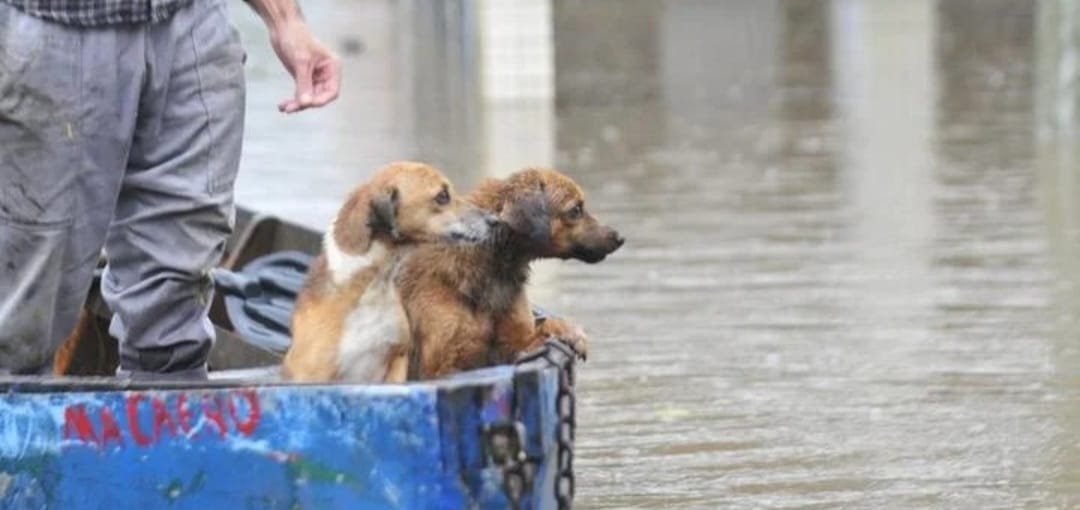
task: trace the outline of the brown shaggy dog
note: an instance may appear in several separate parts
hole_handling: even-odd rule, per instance
[[[541,345],[548,336],[557,336],[569,341],[583,358],[587,352],[587,339],[579,328],[563,320],[549,319],[537,326],[524,290],[531,261],[543,258],[577,259],[590,263],[599,262],[622,245],[624,240],[614,228],[602,225],[584,209],[584,194],[576,183],[561,173],[548,169],[525,169],[503,180],[489,179],[470,194],[467,200],[499,216],[500,221],[486,241],[477,245],[456,247],[433,245],[418,247],[402,267],[398,285],[420,359],[412,376],[421,379],[441,377],[459,371],[512,361],[517,355]]]

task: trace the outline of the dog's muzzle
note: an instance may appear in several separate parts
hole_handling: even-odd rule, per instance
[[[610,254],[616,251],[624,244],[625,240],[617,231],[611,229],[603,239],[603,242],[591,245],[576,245],[573,251],[572,257],[587,263],[597,263],[602,261]]]

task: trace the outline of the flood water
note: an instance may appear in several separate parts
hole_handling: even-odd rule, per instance
[[[560,167],[586,188],[588,209],[626,234],[626,246],[600,265],[548,261],[536,267],[532,299],[583,324],[593,337],[590,360],[579,369],[578,508],[691,509],[740,508],[1079,508],[1080,498],[1080,182],[1076,131],[1079,10],[1066,1],[578,0],[539,3],[554,45],[501,60],[476,46],[476,1],[399,1],[307,2],[305,11],[314,29],[344,56],[345,82],[340,100],[327,109],[286,118],[274,106],[290,89],[255,18],[234,6],[249,52],[248,134],[238,192],[240,203],[323,229],[348,189],[389,159],[423,159],[440,165],[462,189],[529,164]],[[477,91],[493,73],[508,79],[519,93],[489,98]],[[528,35],[536,25],[511,16],[499,27]]]

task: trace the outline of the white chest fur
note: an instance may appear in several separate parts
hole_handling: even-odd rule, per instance
[[[397,265],[386,246],[379,242],[373,242],[364,254],[353,254],[344,252],[331,233],[335,225],[332,225],[324,239],[324,247],[331,279],[335,286],[347,285],[352,278],[364,271],[382,266],[357,301],[343,319],[341,337],[338,344],[337,375],[340,380],[356,383],[372,383],[384,381],[392,347],[401,342],[408,327],[398,294],[392,280]]]
[[[338,355],[338,374],[341,380],[356,383],[368,383],[381,382],[385,377],[392,346],[401,342],[401,338],[407,327],[405,316],[396,290],[389,275],[378,275],[371,283],[353,308],[346,316],[344,320]]]

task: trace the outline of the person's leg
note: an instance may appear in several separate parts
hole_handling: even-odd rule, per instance
[[[240,158],[244,111],[243,49],[221,0],[198,0],[178,11],[170,21],[149,27],[147,55],[148,74],[139,108],[136,132],[115,215],[105,243],[108,263],[103,279],[102,294],[114,315],[109,332],[120,342],[120,372],[135,377],[203,377],[215,332],[207,316],[213,288],[208,271],[220,262],[226,240],[234,225],[233,186]]]
[[[73,327],[88,290],[118,191],[134,118],[118,111],[116,106],[137,96],[140,66],[123,52],[138,51],[137,29],[85,31],[40,20],[0,2],[0,371],[15,373],[39,373],[50,369],[53,353]]]

